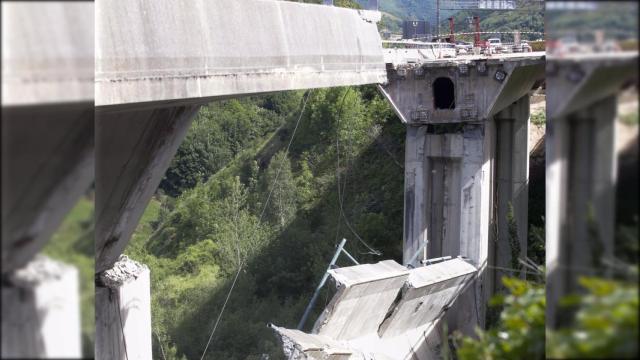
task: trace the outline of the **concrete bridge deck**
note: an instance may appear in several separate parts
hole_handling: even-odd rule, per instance
[[[282,1],[244,0],[191,1],[189,6],[173,1],[112,0],[96,2],[96,106],[102,106],[171,100],[183,102],[188,99],[207,99],[286,90],[378,83],[386,81],[382,57],[382,45],[376,24],[380,19],[380,12]]]

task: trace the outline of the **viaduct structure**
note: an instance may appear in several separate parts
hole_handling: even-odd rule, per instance
[[[498,286],[499,273],[489,267],[512,267],[513,260],[526,254],[529,101],[528,93],[544,76],[544,53],[532,53],[484,57],[476,56],[419,63],[384,63],[375,1],[371,1],[372,10],[354,10],[325,6],[266,0],[193,0],[187,7],[169,0],[103,0],[95,2],[95,25],[80,5],[23,10],[3,5],[3,183],[2,187],[3,307],[2,327],[18,328],[22,337],[45,347],[35,355],[74,357],[76,352],[57,353],[47,347],[55,332],[38,318],[27,326],[11,322],[4,310],[27,313],[46,306],[36,282],[4,282],[17,277],[54,231],[67,211],[92,182],[95,165],[96,359],[151,359],[150,273],[147,267],[121,255],[199,107],[211,101],[247,95],[297,89],[381,83],[380,88],[406,126],[404,253],[402,265],[387,261],[334,270],[330,274],[342,288],[315,324],[313,335],[272,326],[300,357],[322,354],[346,355],[353,360],[367,355],[361,349],[374,348],[388,358],[430,358],[439,338],[430,335],[444,315],[452,326],[470,332],[475,324],[483,325],[485,302]],[[570,179],[589,178],[584,187],[596,201],[611,186],[610,165],[587,166],[579,150],[588,145],[579,141],[565,149],[562,137],[572,126],[604,144],[611,140],[594,136],[596,128],[609,126],[604,114],[613,93],[635,60],[581,63],[579,85],[566,102],[550,103],[548,118],[553,119],[548,162],[564,188]],[[19,33],[28,15],[32,24],[47,24],[47,11],[60,12],[72,25],[96,29],[95,45],[92,31],[49,32],[46,27],[33,25],[39,31]],[[552,201],[561,201],[558,212],[579,214],[581,187],[565,192],[572,202],[561,196],[563,189],[547,185],[547,212]],[[561,225],[547,227],[547,235],[557,246],[547,258],[549,268],[562,262]],[[21,287],[32,293],[31,302],[4,303]],[[557,82],[566,80],[576,64],[559,62]],[[606,77],[612,85],[592,97],[593,85]],[[366,309],[378,311],[355,330],[347,325],[368,314]],[[422,260],[447,256],[454,258],[433,265],[419,266]],[[360,302],[362,295],[379,295],[376,307]],[[36,44],[22,53],[16,39],[26,39]],[[571,219],[584,230],[584,214]],[[33,154],[17,150],[32,142]],[[417,315],[413,314],[424,303],[431,304]],[[386,353],[388,347],[398,347],[400,352]],[[3,346],[13,341],[3,333]],[[47,133],[33,133],[32,129],[47,129]],[[17,34],[5,41],[6,32]],[[54,119],[60,127],[47,126]],[[592,105],[592,112],[579,112]],[[611,226],[602,224],[605,234]]]
[[[365,10],[358,11],[336,7],[279,1],[247,0],[192,1],[188,6],[172,1],[112,0],[96,2],[95,134],[96,152],[96,359],[151,359],[149,269],[120,256],[200,106],[214,100],[253,94],[297,89],[383,83],[386,79],[381,40],[376,29],[381,13]]]
[[[512,251],[505,241],[490,245],[493,221],[513,208],[519,231],[520,249],[526,249],[526,234],[528,91],[544,76],[542,53],[493,59],[473,58],[457,61],[438,61],[418,66],[384,63],[376,22],[381,18],[378,12],[274,1],[196,1],[189,8],[165,1],[151,3],[119,0],[96,3],[96,295],[96,357],[123,358],[126,342],[128,357],[148,358],[151,346],[149,323],[149,276],[147,268],[120,256],[199,107],[209,101],[251,94],[296,89],[367,84],[387,84],[381,88],[409,129],[407,138],[404,265],[410,265],[409,260],[426,241],[428,258],[464,255],[473,267],[482,269],[496,257],[512,259]],[[482,295],[473,300],[468,293],[462,300],[460,323],[470,327],[484,319],[470,310],[484,304],[494,282],[483,275],[476,288]],[[269,32],[242,31],[244,23],[256,24]],[[222,29],[237,29],[234,37],[214,36]],[[123,332],[117,318],[139,319],[125,322]],[[495,231],[507,233],[506,225],[500,225]]]

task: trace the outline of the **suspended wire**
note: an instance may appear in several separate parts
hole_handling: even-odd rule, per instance
[[[162,355],[164,360],[166,360],[166,358],[162,344],[161,340],[157,332],[155,330],[153,331],[156,336],[157,340],[161,350]]]
[[[201,357],[200,360],[203,360],[206,353],[227,305],[229,299],[235,287],[238,278],[244,264],[244,260],[241,260],[239,252],[239,246],[238,244],[239,238],[236,238],[236,244],[239,260],[239,266],[225,300],[222,308],[217,318]],[[285,157],[287,156],[306,108],[307,102],[313,90],[309,90],[305,98],[295,126],[289,142],[285,151]],[[274,189],[278,181],[280,173],[283,167],[284,161],[280,163],[280,164],[269,193],[262,210],[258,221],[258,225],[262,223],[263,217],[272,195]]]
[[[369,251],[361,254],[370,254],[378,256],[382,255],[381,251],[376,250],[366,243],[353,228],[350,223],[344,211],[343,199],[344,195],[344,190],[346,190],[346,174],[345,177],[345,189],[341,191],[340,178],[340,162],[339,139],[340,135],[339,132],[340,120],[342,116],[342,112],[344,104],[347,94],[351,91],[351,87],[348,87],[342,99],[341,105],[337,119],[336,140],[336,151],[337,157],[336,168],[336,172],[338,192],[338,197],[340,208],[340,215],[343,219],[346,225],[349,229],[356,237]]]
[[[200,360],[204,359],[204,357],[219,323],[220,320],[223,314],[229,299],[231,295],[237,281],[243,263],[240,263],[240,266],[239,266],[232,284],[230,289],[227,295],[221,311],[218,316],[207,343]]]
[[[288,154],[291,146],[303,115],[309,98],[313,90],[309,90],[305,99],[304,100],[303,105],[298,118],[291,137],[289,142],[285,151],[285,158]],[[260,215],[260,221],[261,221],[266,210],[268,204],[272,195],[275,186],[272,186],[269,193]],[[274,181],[274,185],[277,183],[280,173],[283,167],[284,162],[281,162],[275,177]]]

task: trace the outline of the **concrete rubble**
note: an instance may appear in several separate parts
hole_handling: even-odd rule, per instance
[[[130,259],[125,255],[120,255],[118,260],[111,269],[107,270],[100,274],[100,280],[106,287],[115,289],[126,283],[136,279],[146,270],[148,272],[148,267],[135,261]]]
[[[413,269],[408,269],[391,260],[330,270],[329,274],[336,284],[337,291],[332,300],[317,320],[310,334],[295,330],[270,325],[282,341],[284,353],[290,359],[421,359],[431,359],[437,356],[435,348],[439,345],[438,323],[459,295],[476,277],[476,268],[460,257],[438,263]]]

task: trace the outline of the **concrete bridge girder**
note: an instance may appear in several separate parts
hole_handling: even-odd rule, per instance
[[[382,59],[382,47],[376,24],[380,19],[380,12],[281,1],[237,0],[194,1],[188,6],[168,0],[149,2],[139,0],[115,0],[96,2],[96,106],[102,106],[171,100],[200,99],[298,89],[379,83],[385,81],[385,71]]]
[[[547,101],[547,119],[554,119],[562,118],[573,112],[582,110],[595,103],[617,93],[623,84],[638,77],[638,52],[625,52],[623,53],[613,53],[566,56],[561,58],[549,57],[546,66],[546,75],[548,79],[550,94],[562,94],[562,96],[548,96]]]
[[[389,70],[389,81],[382,91],[393,104],[397,114],[407,124],[420,125],[432,123],[452,123],[484,121],[528,93],[535,82],[544,77],[543,53],[534,53],[530,57],[503,59],[489,59],[437,61],[423,64],[398,66]],[[435,106],[436,97],[433,88],[435,81],[441,78],[450,79],[454,85],[454,108],[450,109]]]

